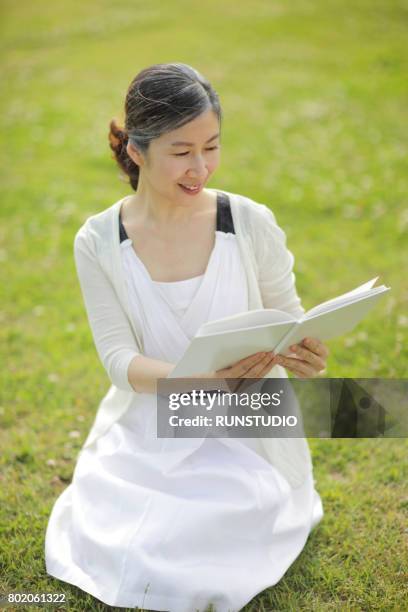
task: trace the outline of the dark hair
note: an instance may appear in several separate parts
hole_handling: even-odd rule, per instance
[[[164,64],[155,64],[139,72],[128,87],[125,102],[125,126],[121,129],[114,119],[110,122],[109,143],[114,153],[113,157],[121,168],[129,178],[130,185],[136,191],[139,177],[139,167],[128,155],[126,147],[129,140],[144,156],[147,152],[151,141],[165,133],[182,126],[211,108],[218,117],[221,127],[222,115],[218,94],[200,73],[189,65],[181,63],[166,63]]]

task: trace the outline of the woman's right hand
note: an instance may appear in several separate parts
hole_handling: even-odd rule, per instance
[[[208,375],[209,378],[220,379],[225,379],[231,391],[233,392],[240,388],[240,390],[250,385],[244,383],[242,379],[249,378],[263,378],[268,371],[276,364],[276,357],[272,351],[270,352],[258,352],[242,359],[225,368],[216,371]]]

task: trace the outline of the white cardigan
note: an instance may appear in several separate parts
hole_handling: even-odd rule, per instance
[[[112,385],[100,404],[95,419],[84,446],[88,446],[108,429],[127,410],[135,392],[128,379],[128,367],[134,356],[143,354],[142,331],[136,325],[130,311],[126,283],[122,272],[119,230],[119,211],[124,197],[103,211],[89,217],[76,233],[74,241],[74,251],[75,263],[90,326],[98,355],[108,374]],[[299,316],[305,312],[296,291],[293,269],[294,257],[286,246],[286,236],[283,230],[278,226],[274,215],[268,207],[244,196],[222,190],[229,198],[236,237],[248,282],[249,309],[276,308]],[[300,486],[312,468],[309,448],[304,438],[261,438],[271,464],[281,471],[293,488]],[[265,377],[278,378],[287,377],[285,369],[276,364]]]

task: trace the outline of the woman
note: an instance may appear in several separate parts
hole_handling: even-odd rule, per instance
[[[100,213],[88,218],[75,237],[75,260],[88,317],[98,354],[113,384],[101,402],[92,428],[78,458],[71,483],[57,499],[48,522],[45,545],[47,573],[73,584],[110,605],[176,612],[204,611],[211,602],[217,612],[238,611],[258,593],[277,583],[305,546],[309,532],[323,517],[322,501],[314,488],[310,453],[305,439],[228,439],[211,437],[168,441],[156,437],[156,400],[157,380],[168,376],[202,323],[256,308],[275,307],[298,315],[304,312],[295,288],[292,253],[286,248],[284,233],[267,207],[243,196],[205,187],[220,162],[221,111],[217,94],[205,78],[187,64],[156,64],[140,72],[130,85],[126,97],[124,130],[111,121],[110,144],[119,165],[126,173],[135,192]],[[203,378],[243,378],[288,377],[282,365],[297,376],[314,376],[326,366],[327,348],[313,337],[296,346],[290,356],[257,353],[216,372],[196,373]]]

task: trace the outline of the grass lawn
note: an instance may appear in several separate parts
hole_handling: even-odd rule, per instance
[[[191,64],[209,78],[220,95],[223,107],[222,164],[208,186],[241,193],[270,206],[287,235],[289,248],[294,252],[297,288],[306,309],[377,276],[392,289],[351,335],[331,341],[327,377],[398,378],[406,377],[408,358],[408,299],[407,34],[408,2],[401,0],[294,0],[287,2],[229,0],[200,3],[127,0],[90,2],[2,1],[2,37],[1,149],[2,221],[0,226],[1,306],[0,492],[0,592],[65,593],[69,611],[112,609],[74,587],[46,575],[43,550],[46,525],[53,503],[71,480],[77,456],[110,383],[96,355],[76,275],[72,251],[74,234],[89,215],[103,210],[132,190],[120,177],[106,140],[110,118],[121,118],[126,87],[139,70],[155,62],[180,61]],[[247,612],[282,610],[400,610],[408,608],[408,441],[404,439],[311,440],[310,444],[318,490],[326,512],[298,558],[278,584],[259,595],[243,609]]]

